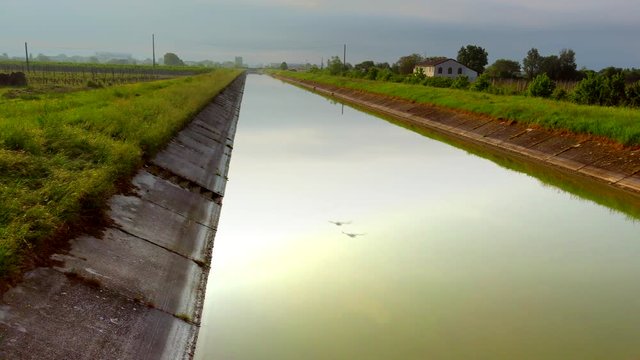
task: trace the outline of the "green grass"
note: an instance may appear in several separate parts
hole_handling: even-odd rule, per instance
[[[499,118],[513,120],[527,124],[535,124],[545,128],[568,130],[572,132],[605,137],[625,145],[640,145],[640,109],[578,105],[572,103],[520,96],[495,95],[465,90],[435,88],[422,86],[356,79],[310,73],[292,72],[275,72],[279,75],[301,80],[308,80],[330,85],[396,97],[420,103],[427,103],[453,109],[463,110]]]
[[[142,163],[144,159],[153,155],[203,107],[241,72],[236,70],[219,70],[205,74],[169,80],[125,85],[88,91],[42,94],[33,99],[8,99],[0,97],[0,276],[15,272],[26,255],[34,252],[64,226],[77,220],[86,211],[103,208],[106,201],[116,190],[116,182],[131,175]]]
[[[108,64],[86,63],[54,62],[43,62],[31,61],[29,66],[37,72],[49,69],[57,69],[54,71],[75,71],[82,70],[89,71],[124,72],[138,72],[142,71],[149,72],[154,70],[160,72],[169,72],[177,74],[184,74],[189,75],[210,72],[213,68],[198,66],[178,66],[158,65],[154,67],[151,65],[135,64]],[[2,60],[0,63],[0,70],[5,69],[5,71],[18,71],[26,66],[25,61],[11,60]]]

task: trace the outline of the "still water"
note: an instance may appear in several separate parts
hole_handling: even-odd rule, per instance
[[[196,359],[640,359],[640,223],[622,214],[541,183],[530,176],[503,168],[489,161],[345,106],[341,105],[265,76],[248,76],[225,199],[216,240]],[[351,222],[340,227],[329,221]]]

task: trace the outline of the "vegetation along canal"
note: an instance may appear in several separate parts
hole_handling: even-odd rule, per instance
[[[529,175],[503,168],[488,160],[305,91],[266,76],[250,75],[247,80],[227,189],[215,245],[196,359],[627,359],[637,357],[640,328],[640,261],[640,224],[635,218],[547,185]]]

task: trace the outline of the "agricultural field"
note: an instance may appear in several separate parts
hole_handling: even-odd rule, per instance
[[[153,155],[205,105],[242,72],[238,70],[216,70],[193,76],[183,76],[172,79],[121,85],[83,91],[45,91],[21,97],[0,96],[0,278],[17,272],[27,258],[52,242],[72,224],[82,219],[83,215],[94,214],[104,207],[106,199],[116,191],[118,182],[132,175],[145,159]],[[0,89],[1,96],[16,90]]]
[[[555,130],[567,130],[571,132],[603,137],[624,145],[640,146],[640,109],[636,108],[587,105],[581,105],[565,101],[513,95],[498,95],[485,92],[448,88],[438,88],[428,86],[349,78],[322,74],[282,71],[275,71],[276,74],[294,79],[310,81],[324,84],[396,97],[420,103],[428,103],[446,108],[466,111],[498,118],[511,120]]]
[[[95,64],[57,63],[31,63],[28,69],[24,62],[0,61],[0,73],[24,72],[27,77],[28,85],[33,87],[46,86],[79,87],[101,87],[146,81],[165,79],[182,76],[189,76],[209,72],[212,68],[196,67],[185,67],[159,66],[155,67],[146,65],[117,65]]]

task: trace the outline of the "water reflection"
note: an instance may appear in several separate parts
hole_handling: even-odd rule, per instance
[[[635,221],[545,185],[531,177],[502,168],[486,160],[346,107],[344,111],[320,97],[263,76],[249,76],[215,250],[197,353],[199,359],[611,359],[637,357],[637,336],[640,332],[640,284],[634,279],[640,268],[639,226]],[[367,235],[350,237],[344,233]]]

